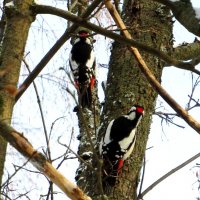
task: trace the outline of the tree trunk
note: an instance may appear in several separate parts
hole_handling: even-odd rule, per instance
[[[83,190],[84,191],[92,191],[92,195],[89,192],[89,195],[93,196],[93,192],[97,190],[96,185],[97,177],[97,172],[98,171],[94,170],[92,162],[96,163],[98,161],[98,157],[97,153],[95,149],[96,139],[96,130],[99,125],[100,108],[100,104],[97,95],[98,97],[97,81],[94,88],[92,92],[92,106],[89,108],[81,108],[81,102],[78,102],[79,103],[77,113],[77,115],[79,123],[80,133],[77,138],[80,142],[79,148],[77,153],[79,157],[79,166],[76,172],[75,179],[77,183]],[[79,0],[80,5],[78,7],[77,5],[78,11],[78,16],[80,16],[84,13],[85,9],[88,5],[88,1],[84,0]],[[79,26],[78,30],[77,32],[81,30],[85,30],[92,34],[90,30]],[[76,38],[72,38],[73,41]],[[84,184],[87,182],[89,184]],[[79,100],[80,101],[80,97]]]
[[[16,87],[18,82],[19,75],[21,63],[23,57],[25,46],[27,39],[28,33],[30,26],[34,19],[34,17],[30,11],[29,8],[33,1],[31,0],[26,0],[22,1],[15,1],[15,6],[7,6],[5,1],[5,10],[4,8],[6,18],[5,20],[6,26],[5,30],[2,44],[2,48],[0,60],[0,120],[4,120],[9,123],[11,122],[12,112],[15,101],[14,100],[14,95],[17,91]],[[1,136],[0,139],[0,186],[2,180],[4,164],[5,160],[7,143]]]
[[[112,48],[107,84],[105,104],[103,111],[102,123],[104,124],[100,131],[101,135],[105,133],[105,128],[112,119],[124,114],[135,104],[142,105],[145,109],[145,115],[140,126],[139,127],[137,133],[136,145],[131,157],[126,161],[115,188],[108,192],[104,191],[107,196],[111,199],[117,199],[122,200],[129,199],[133,200],[137,199],[137,188],[139,180],[140,171],[144,157],[149,132],[151,123],[152,113],[155,106],[157,95],[153,89],[142,74],[138,67],[138,64],[126,46],[120,44],[114,41]],[[170,52],[172,45],[171,39],[172,37],[172,27],[170,15],[168,8],[157,3],[153,3],[152,1],[140,0],[127,0],[124,5],[122,14],[123,19],[129,30],[133,38],[137,41],[158,49],[165,51]],[[158,79],[160,81],[164,63],[156,57],[141,51],[142,56],[149,67]],[[93,186],[89,191],[89,193],[93,199],[97,199]],[[87,184],[88,178],[86,178],[85,186]]]

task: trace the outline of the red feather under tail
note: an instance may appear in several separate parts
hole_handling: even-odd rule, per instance
[[[121,173],[124,162],[121,158],[118,163],[118,166],[117,171],[119,175]]]

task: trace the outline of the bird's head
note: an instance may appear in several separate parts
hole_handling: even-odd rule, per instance
[[[90,33],[85,30],[81,30],[78,32],[77,39],[75,40],[75,44],[76,43],[80,41],[83,41],[91,45],[93,45],[91,44],[95,42],[95,41],[90,35]]]
[[[144,108],[143,107],[138,105],[134,105],[133,108],[132,106],[128,113],[127,116],[128,114],[129,118],[133,120],[136,116],[140,116],[139,117],[144,115]]]

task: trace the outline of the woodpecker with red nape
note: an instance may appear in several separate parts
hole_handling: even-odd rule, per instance
[[[96,68],[96,64],[95,57],[92,44],[92,40],[89,36],[88,32],[84,30],[82,30],[78,32],[78,36],[74,42],[70,53],[69,60],[70,67],[72,71],[74,77],[75,83],[75,87],[77,88],[80,101],[82,108],[86,107],[90,108],[91,107],[92,99],[92,91],[96,82],[96,72],[95,74]]]
[[[129,157],[132,152],[133,151],[136,139],[136,130],[144,114],[144,108],[141,106],[136,105],[131,108],[127,114],[128,115],[123,115],[117,118],[112,120],[109,124],[107,128],[105,136],[101,139],[99,150],[101,155],[103,159],[103,185],[104,189],[109,186],[113,187],[116,183],[116,179],[120,173],[122,169],[124,161],[125,160]]]

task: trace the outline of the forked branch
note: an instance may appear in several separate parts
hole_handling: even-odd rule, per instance
[[[194,7],[192,5],[190,0],[186,0],[174,1],[175,2],[168,0],[152,0],[158,2],[167,6],[170,8],[173,14],[178,21],[189,31],[193,33],[198,36],[200,36],[200,20],[198,16],[197,18],[197,14]]]

